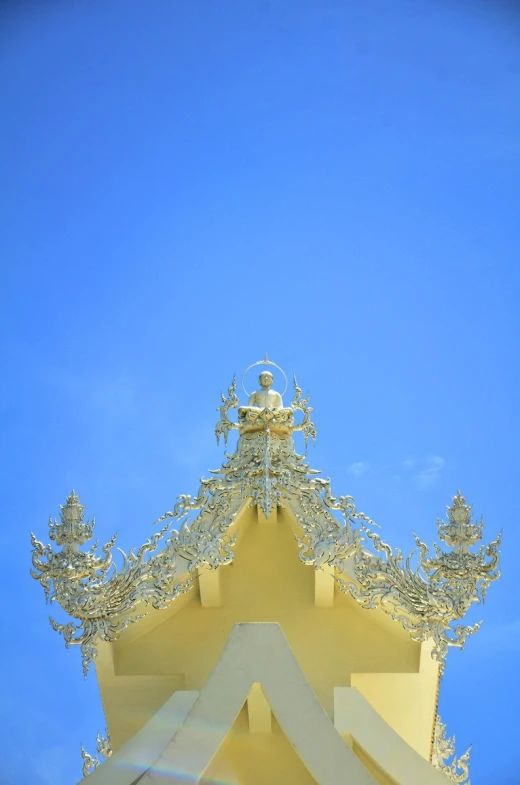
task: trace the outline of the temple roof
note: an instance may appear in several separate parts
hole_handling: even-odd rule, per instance
[[[432,654],[443,667],[448,646],[460,646],[480,627],[460,624],[472,603],[481,601],[490,583],[497,578],[499,536],[488,546],[475,547],[482,539],[482,522],[474,522],[465,498],[458,491],[447,511],[447,522],[437,521],[439,538],[446,548],[435,545],[433,555],[417,536],[414,541],[419,554],[414,561],[382,540],[373,521],[357,510],[352,496],[334,496],[330,482],[309,465],[305,454],[296,450],[295,439],[301,437],[303,449],[317,434],[311,418],[312,409],[294,377],[294,393],[290,406],[252,406],[271,392],[272,374],[264,372],[260,391],[251,395],[247,405],[241,405],[234,378],[226,394],[221,396],[220,416],[215,435],[227,444],[230,433],[239,433],[235,451],[226,455],[221,467],[202,480],[197,495],[180,495],[174,506],[155,522],[163,526],[137,550],[123,556],[123,566],[117,569],[111,560],[115,537],[103,547],[99,557],[94,549],[84,551],[80,549],[93,535],[93,523],[84,522],[84,508],[74,490],[61,508],[61,522],[49,521],[49,537],[62,549],[56,552],[33,537],[33,576],[41,582],[48,597],[58,602],[77,624],[50,622],[65,638],[66,644],[80,644],[85,672],[96,653],[97,640],[114,640],[131,624],[139,620],[151,608],[167,608],[179,595],[188,591],[201,568],[216,569],[233,561],[237,519],[245,506],[256,506],[267,520],[279,509],[287,510],[294,521],[300,561],[332,576],[339,590],[351,596],[364,608],[380,608],[415,641],[433,640]],[[257,365],[279,368],[267,358]],[[273,401],[282,404],[281,394]],[[237,419],[230,418],[236,409]]]

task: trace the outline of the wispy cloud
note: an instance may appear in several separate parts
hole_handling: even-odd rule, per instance
[[[431,487],[437,483],[445,463],[444,457],[439,456],[430,456],[424,460],[424,467],[416,474],[415,478],[417,483],[420,488],[425,489]]]
[[[361,476],[367,472],[370,468],[370,464],[362,461],[352,463],[347,469],[347,472],[353,476],[357,478]]]
[[[416,485],[419,489],[424,490],[430,488],[436,484],[440,477],[441,472],[445,464],[445,459],[437,455],[430,455],[423,457],[409,457],[402,462],[402,468],[411,474]]]
[[[347,473],[357,479],[368,473],[386,474],[390,473],[393,483],[411,482],[418,490],[425,490],[435,485],[438,481],[445,464],[445,459],[441,456],[432,454],[424,456],[409,456],[400,462],[397,467],[393,465],[383,466],[376,466],[366,461],[355,461],[347,467]]]

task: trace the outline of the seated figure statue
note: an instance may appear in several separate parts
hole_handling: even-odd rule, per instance
[[[240,407],[238,411],[239,419],[239,430],[241,435],[267,430],[272,434],[285,437],[292,432],[293,420],[293,409],[283,407],[282,396],[277,391],[270,389],[273,382],[273,374],[268,371],[262,371],[259,376],[260,389],[250,395],[248,405]]]
[[[259,381],[261,388],[257,391],[252,393],[249,398],[248,406],[252,408],[265,409],[272,409],[283,408],[283,403],[281,395],[277,392],[270,389],[273,382],[273,375],[268,371],[262,371],[259,376]]]

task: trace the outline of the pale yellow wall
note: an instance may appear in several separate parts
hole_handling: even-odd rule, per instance
[[[419,785],[447,785],[446,778],[415,751],[389,726],[356,687],[336,687],[334,691],[334,723],[326,714],[304,676],[279,624],[254,622],[236,624],[208,680],[200,692],[177,691],[154,716],[150,722],[91,776],[101,785],[135,785],[136,774],[143,773],[140,783],[146,784],[216,781],[249,785],[259,782],[301,781],[309,771],[319,785]],[[237,721],[246,701],[241,724]]]
[[[314,785],[316,781],[311,775],[293,748],[277,722],[272,717],[272,728],[270,734],[250,733],[246,706],[244,705],[234,724],[231,732],[220,748],[200,783],[224,783],[231,785]]]
[[[105,682],[102,697],[108,729],[110,733],[113,748],[117,749],[136,734],[175,691],[184,689],[184,679],[182,674],[170,676],[118,677],[110,679]]]
[[[233,782],[249,783],[251,778],[265,782],[278,781],[278,746],[271,745],[270,732],[275,720],[266,727],[265,718],[252,729],[250,699],[254,697],[253,715],[259,712],[258,700],[262,698],[268,704],[297,756],[320,785],[378,785],[374,779],[351,751],[320,704],[300,668],[279,624],[254,622],[236,624],[212,672],[189,713],[157,760],[147,771],[142,785],[163,785],[165,773],[172,784],[186,781],[199,782],[219,755],[224,755],[227,777]],[[226,742],[233,743],[232,730],[246,699],[248,704],[249,731],[254,734],[263,733],[266,756],[260,770],[253,771],[252,761],[244,772],[235,769],[236,762],[226,754]],[[282,758],[279,764],[285,766],[285,758],[281,751]],[[361,701],[369,705],[356,690]],[[255,686],[261,685],[260,695]],[[245,757],[242,764],[248,766]]]
[[[198,690],[203,687],[235,623],[260,621],[277,622],[281,625],[304,673],[330,717],[333,713],[333,687],[351,685],[351,673],[418,673],[421,646],[410,640],[397,624],[387,621],[381,624],[381,613],[363,610],[352,600],[336,590],[333,608],[315,607],[315,570],[301,563],[293,531],[294,522],[282,511],[276,523],[259,522],[254,508],[248,508],[241,517],[234,562],[218,571],[222,606],[216,608],[202,607],[197,587],[190,598],[181,600],[177,613],[174,607],[167,611],[151,613],[154,619],[145,619],[142,626],[144,630],[155,621],[158,625],[139,636],[139,623],[130,627],[129,632],[113,647],[115,679],[108,670],[98,673],[108,723],[116,749],[146,722],[175,689]]]
[[[410,746],[426,759],[430,758],[432,729],[435,721],[439,672],[438,664],[431,656],[431,644],[427,643],[422,645],[419,673],[413,674],[363,673],[352,673],[351,685],[358,688],[376,710],[385,722],[389,723],[393,729],[403,737]]]

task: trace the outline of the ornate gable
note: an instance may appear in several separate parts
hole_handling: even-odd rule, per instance
[[[417,554],[406,557],[382,540],[373,521],[357,510],[352,496],[334,496],[329,480],[322,479],[297,449],[316,437],[309,401],[294,378],[291,406],[283,406],[283,394],[272,390],[274,364],[266,358],[253,366],[264,366],[258,389],[241,405],[234,379],[221,402],[215,436],[226,444],[233,431],[239,432],[236,448],[208,478],[202,479],[197,496],[179,495],[174,507],[155,522],[161,526],[140,548],[123,555],[120,567],[111,560],[115,537],[100,550],[82,548],[93,536],[94,522],[84,521],[84,508],[74,490],[61,508],[60,521],[49,521],[49,536],[59,549],[40,543],[32,534],[34,578],[43,585],[47,599],[57,602],[74,621],[52,624],[69,645],[80,645],[85,673],[98,652],[104,652],[97,670],[109,724],[116,748],[138,730],[116,712],[111,712],[109,695],[117,685],[119,706],[137,706],[148,683],[148,717],[176,690],[202,689],[233,624],[258,621],[281,624],[316,694],[331,715],[333,686],[357,685],[378,712],[423,757],[430,757],[438,681],[449,646],[461,646],[480,626],[461,623],[471,604],[481,602],[490,583],[497,578],[499,536],[488,546],[481,545],[483,521],[473,521],[470,507],[459,491],[448,508],[446,522],[437,521],[440,544],[432,552],[415,536]],[[408,713],[385,707],[385,699],[396,690],[408,697]],[[413,695],[424,693],[424,728],[415,739],[413,717],[422,711]],[[306,656],[305,635],[313,640],[310,650],[325,675],[313,674],[313,659]],[[205,659],[192,651],[196,641],[209,652]],[[434,659],[429,670],[424,663],[425,652]],[[168,664],[158,656],[158,651],[168,652]],[[402,681],[403,674],[418,677],[412,682]],[[124,686],[119,676],[134,678]],[[201,661],[190,674],[190,662]],[[372,611],[362,622],[363,608]],[[387,632],[370,632],[374,625]],[[105,645],[113,644],[108,659]]]

